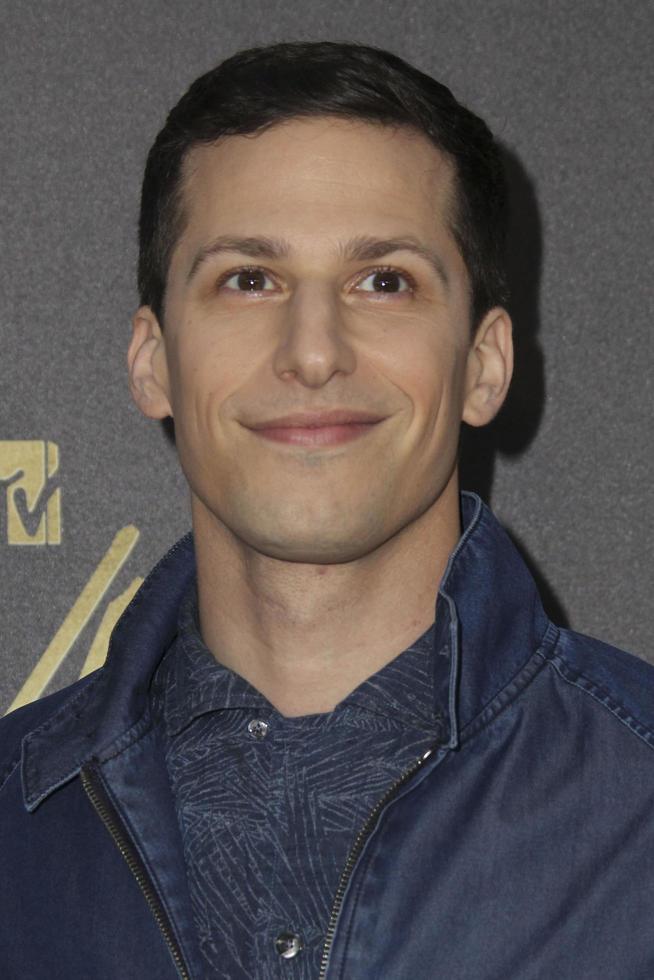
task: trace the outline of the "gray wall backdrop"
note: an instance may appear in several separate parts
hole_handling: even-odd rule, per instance
[[[408,4],[378,0],[334,0],[330,4],[188,0],[45,0],[39,3],[3,1],[0,11],[2,117],[0,199],[3,256],[0,265],[0,541],[1,585],[0,710],[65,685],[103,659],[108,629],[140,579],[189,524],[185,483],[161,426],[143,419],[129,401],[124,366],[130,316],[137,302],[134,281],[137,204],[145,155],[169,108],[196,76],[239,48],[280,40],[354,40],[387,47],[449,84],[457,96],[487,119],[505,145],[515,207],[511,260],[518,350],[517,377],[507,408],[492,428],[465,445],[464,482],[488,498],[536,572],[553,618],[653,660],[652,635],[652,330],[652,6],[645,0],[522,0],[423,0]]]

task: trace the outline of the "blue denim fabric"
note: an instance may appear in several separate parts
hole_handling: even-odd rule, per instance
[[[463,535],[442,580],[436,604],[434,651],[450,662],[440,697],[447,711],[447,734],[413,777],[381,808],[347,882],[328,960],[327,980],[651,980],[654,976],[654,669],[645,662],[588,637],[558,628],[546,619],[529,571],[489,510],[474,495],[462,495]],[[160,740],[150,718],[148,692],[152,676],[174,636],[178,604],[195,571],[191,536],[177,544],[148,578],[115,629],[106,667],[66,690],[8,715],[0,724],[0,976],[5,980],[173,980],[184,973],[196,980],[204,975],[195,937],[181,841]],[[168,946],[129,868],[83,789],[80,769],[115,815],[158,916],[170,929]],[[280,978],[293,961],[279,960]]]

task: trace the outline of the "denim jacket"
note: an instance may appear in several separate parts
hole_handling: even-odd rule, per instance
[[[463,533],[440,584],[436,605],[434,655],[447,659],[437,705],[445,720],[442,737],[381,799],[367,819],[344,868],[326,932],[321,980],[652,980],[654,976],[654,667],[594,639],[556,627],[545,615],[533,580],[512,542],[477,496],[462,494]],[[4,980],[198,980],[204,975],[196,944],[180,835],[158,732],[149,715],[149,683],[175,632],[178,604],[196,568],[190,533],[153,570],[115,627],[105,666],[70,687],[12,713],[0,722],[0,977]],[[280,959],[279,976],[292,975],[292,961]]]

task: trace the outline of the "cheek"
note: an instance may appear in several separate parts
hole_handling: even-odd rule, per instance
[[[178,421],[183,424],[203,427],[203,417],[214,412],[236,386],[242,375],[243,368],[227,347],[216,342],[216,338],[186,328],[183,343],[178,343],[173,351],[171,376],[171,392],[173,408]]]
[[[414,418],[417,425],[433,428],[461,411],[465,372],[465,352],[453,343],[438,337],[428,335],[424,342],[408,342],[394,347],[383,360],[383,371],[394,385],[402,390],[407,399],[412,403]]]

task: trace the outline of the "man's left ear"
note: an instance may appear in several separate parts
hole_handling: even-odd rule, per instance
[[[462,420],[472,426],[483,426],[493,419],[501,407],[506,397],[513,372],[512,320],[506,310],[496,306],[486,314],[478,326],[468,354],[466,369],[465,394]]]

